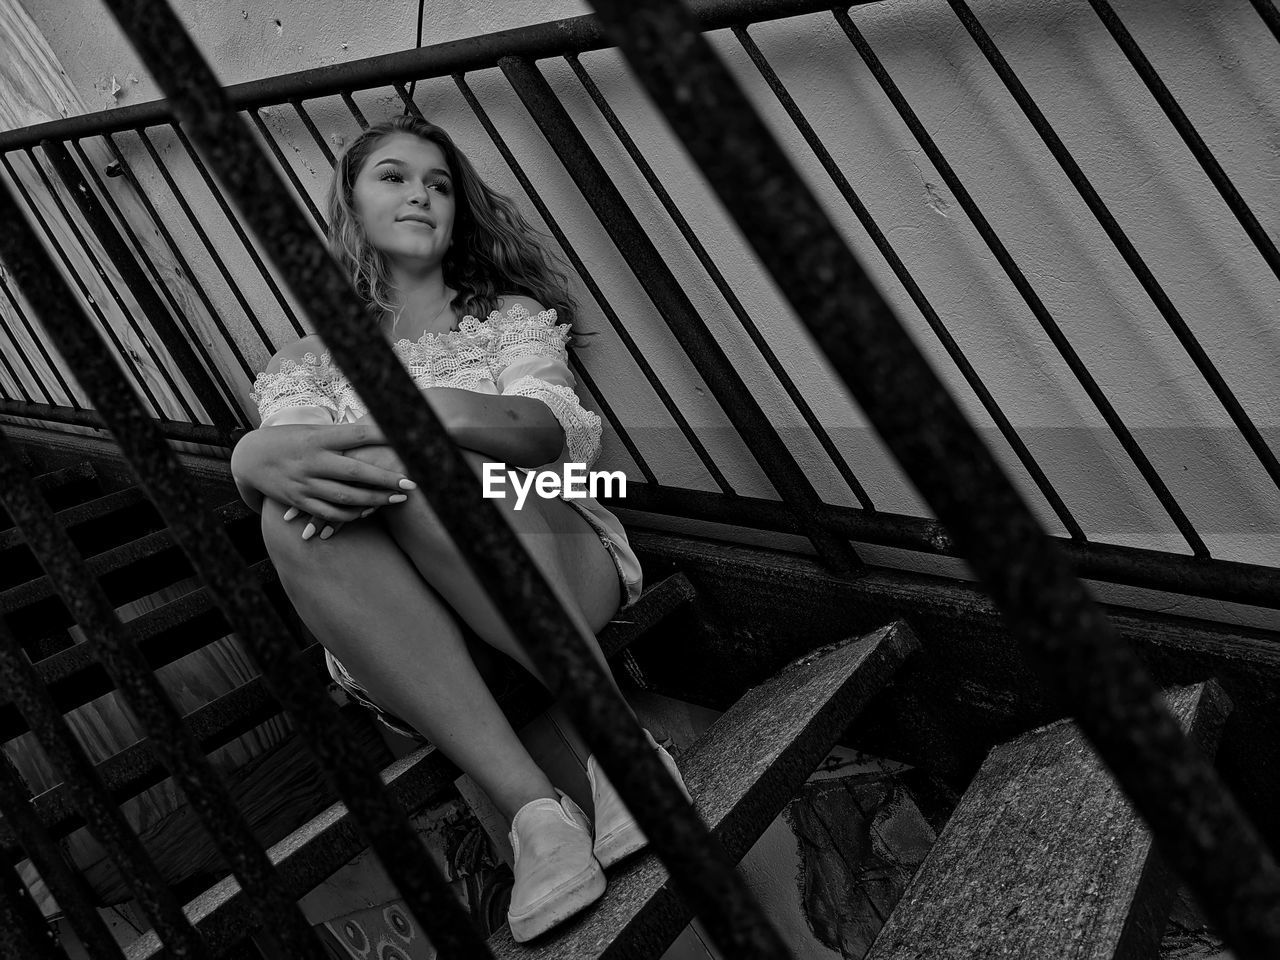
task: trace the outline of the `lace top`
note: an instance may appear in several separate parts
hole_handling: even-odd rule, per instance
[[[571,334],[570,324],[556,324],[556,310],[546,309],[533,316],[517,302],[504,313],[494,310],[485,321],[469,315],[462,319],[457,330],[425,334],[417,341],[403,339],[394,344],[395,352],[420,389],[445,386],[492,394],[533,397],[546,403],[564,430],[566,442],[559,461],[593,465],[600,453],[602,429],[600,417],[582,406],[575,392],[576,381],[568,365],[567,342]],[[326,350],[319,355],[309,350],[296,357],[281,354],[277,368],[258,374],[250,395],[257,405],[264,427],[284,423],[338,423],[355,421],[368,409]]]

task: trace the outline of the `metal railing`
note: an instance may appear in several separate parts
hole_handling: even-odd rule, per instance
[[[1238,956],[1274,956],[1280,949],[1280,869],[1209,767],[1184,738],[1149,679],[1072,572],[1063,543],[1048,537],[919,352],[700,31],[728,25],[762,68],[745,25],[801,6],[777,3],[700,4],[695,17],[674,2],[597,3],[601,18],[836,371],[941,521],[878,516],[862,490],[863,509],[838,511],[822,502],[628,211],[533,62],[542,57],[573,55],[608,44],[602,25],[584,17],[561,29],[536,28],[330,69],[314,87],[292,89],[298,78],[241,86],[229,100],[167,6],[159,0],[107,1],[169,98],[168,104],[113,112],[109,122],[79,118],[0,137],[10,183],[23,193],[6,154],[42,143],[169,123],[202,175],[216,174],[294,298],[377,419],[501,613],[554,687],[717,945],[733,957],[785,957],[788,951],[652,752],[519,541],[480,498],[471,471],[391,351],[366,339],[355,294],[325,256],[315,230],[319,212],[292,202],[276,171],[237,112],[285,99],[328,153],[303,104],[310,96],[337,95],[363,120],[349,93],[363,84],[390,83],[411,108],[402,84],[411,77],[452,76],[465,95],[466,70],[499,66],[619,245],[627,248],[646,289],[785,499],[781,505],[754,507],[770,524],[806,534],[834,570],[855,574],[859,563],[846,540],[852,530],[966,557],[995,597],[1008,622],[1149,823],[1164,855],[1195,891]],[[86,315],[27,222],[11,189],[0,190],[0,255],[23,298],[125,452],[167,523],[369,839],[414,914],[444,956],[488,956],[406,822],[335,719],[332,703],[290,669],[291,639],[166,444],[158,407],[135,368],[106,362],[105,320]],[[10,451],[0,450],[4,501],[136,711],[164,748],[167,761],[275,934],[294,955],[320,956],[320,947],[292,905],[281,905],[262,855],[130,648],[128,636]],[[209,953],[119,823],[11,635],[0,629],[0,671],[25,720],[67,772],[82,814],[128,873],[163,939],[197,957]],[[1215,561],[1156,475],[1148,477],[1193,551],[1190,559],[1089,543],[1077,524],[1070,542],[1078,570],[1111,564],[1120,583],[1138,579],[1275,605],[1275,569]],[[83,887],[24,813],[20,786],[0,775],[0,803],[73,922],[101,956],[121,955],[90,914]],[[1094,211],[1234,421],[1238,405],[1103,209]],[[949,1],[1093,209],[1092,192],[962,0]],[[9,868],[0,895],[0,938],[57,957]],[[69,153],[47,152],[72,196],[90,195]],[[216,408],[226,385],[215,381],[197,389],[211,427],[228,422]],[[718,517],[747,517],[730,488],[703,501]],[[1249,444],[1274,481],[1276,461],[1263,442]],[[865,48],[846,12],[835,16],[861,54]],[[157,298],[141,308],[160,327],[166,306]],[[195,358],[177,345],[170,359],[182,369]],[[106,218],[89,206],[84,217],[105,230]],[[281,289],[280,309],[302,330]],[[778,202],[758,204],[763,190]]]
[[[420,109],[404,88],[410,79],[449,78],[492,141],[718,493],[665,484],[650,464],[650,456],[580,361],[573,366],[644,478],[618,506],[806,536],[833,572],[854,573],[860,566],[848,540],[958,557],[956,546],[935,521],[879,508],[800,389],[579,58],[583,53],[612,46],[598,25],[588,16],[239,85],[227,94],[254,129],[318,229],[325,220],[262,114],[285,105],[329,165],[334,153],[307,108],[336,98],[357,125],[368,125],[354,94],[389,89],[407,111]],[[1082,576],[1274,608],[1280,597],[1280,570],[1215,557],[1164,476],[1068,337],[845,8],[773,1],[700,3],[693,7],[701,30],[729,29],[912,301],[1065,535],[1057,538]],[[297,310],[166,103],[152,103],[0,133],[0,163],[64,265],[72,261],[57,235],[82,233],[75,256],[92,264],[148,355],[153,391],[129,348],[116,336],[111,347],[172,439],[227,445],[252,422],[243,404],[252,375],[286,340],[306,332]],[[1189,553],[1110,543],[1079,520],[861,198],[748,30],[754,23],[829,13],[866,66],[1186,545]],[[746,451],[773,481],[782,501],[742,496],[643,352],[467,81],[468,74],[499,67],[556,153],[735,429]],[[820,495],[657,250],[535,62],[562,58],[688,245],[859,506],[837,505]],[[1280,466],[1266,440],[1059,138],[967,7],[955,12],[1130,267],[1274,487],[1280,487]],[[92,427],[99,422],[59,369],[16,292],[3,286],[18,325],[0,347],[14,395],[0,397],[0,413]],[[1277,248],[1105,0],[1092,5],[1271,270],[1280,275]],[[109,173],[129,180],[142,212],[192,293],[181,303],[87,155],[90,149],[113,161]],[[180,161],[207,191],[266,297],[256,302],[194,208],[172,167]],[[65,218],[65,228],[51,230],[23,182],[42,185]],[[226,288],[221,298],[213,292],[176,235],[193,239]],[[70,216],[57,185],[73,199],[80,221]],[[151,167],[150,187],[137,165],[143,157]],[[112,285],[101,258],[124,282]],[[89,296],[105,331],[113,329]],[[162,383],[173,401],[156,395]]]

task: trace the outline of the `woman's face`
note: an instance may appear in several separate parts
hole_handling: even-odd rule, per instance
[[[396,133],[386,138],[370,153],[355,180],[353,191],[353,205],[369,243],[392,261],[411,268],[436,265],[443,259],[450,242],[455,214],[454,182],[442,149],[436,144],[409,133]]]

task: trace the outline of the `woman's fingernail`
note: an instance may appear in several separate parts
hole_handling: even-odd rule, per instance
[[[316,530],[314,523],[309,522],[302,532],[302,539],[307,540],[311,538],[315,534]]]
[[[298,516],[299,512],[300,512],[297,507],[291,507],[283,514],[283,521],[290,521]]]
[[[320,536],[321,540],[326,540],[333,535],[335,531],[333,527],[327,524],[321,531]]]
[[[404,502],[409,498],[403,494],[394,494],[389,497],[389,502],[393,504]]]
[[[366,518],[374,512],[376,508],[374,507],[370,507],[361,512],[360,518]]]
[[[417,489],[417,484],[412,480],[408,478],[402,478],[399,482],[400,489],[411,490]]]

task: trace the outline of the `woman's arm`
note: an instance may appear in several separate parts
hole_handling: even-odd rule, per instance
[[[434,387],[423,391],[456,444],[517,467],[538,466],[555,460],[564,446],[564,430],[546,403],[532,397],[493,395],[460,388]]]

